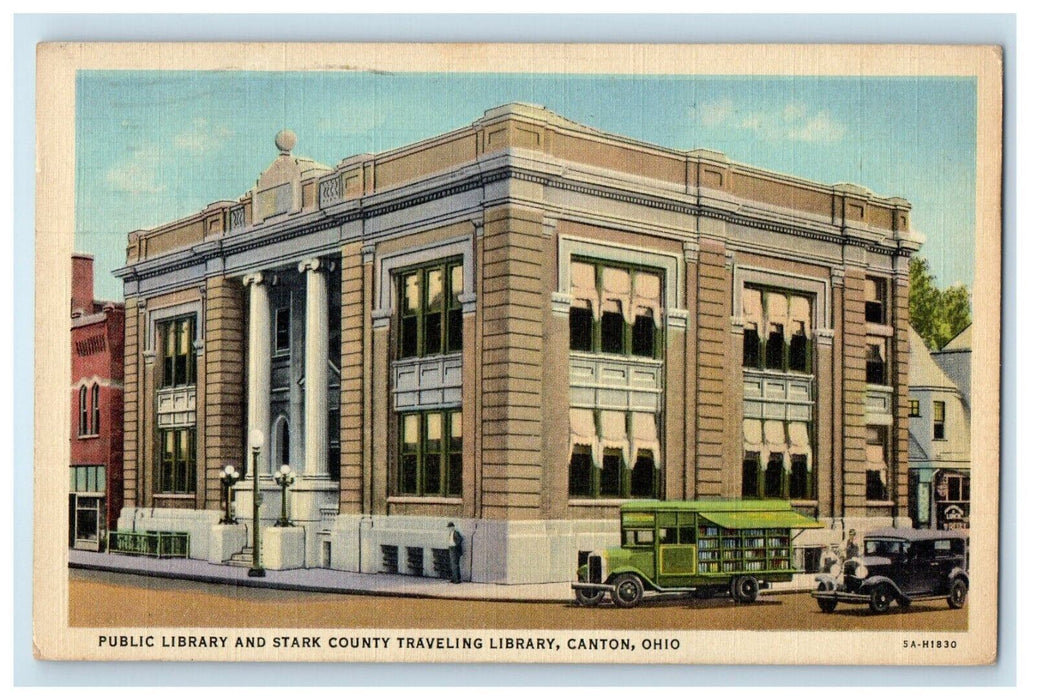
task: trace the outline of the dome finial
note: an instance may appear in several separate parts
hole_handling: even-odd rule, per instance
[[[294,132],[288,129],[280,130],[275,137],[275,145],[283,155],[289,155],[296,144],[297,138]]]

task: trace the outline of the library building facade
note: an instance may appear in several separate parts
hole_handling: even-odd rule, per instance
[[[296,136],[284,130],[275,139],[279,154],[249,192],[172,223],[129,234],[126,265],[118,270],[126,298],[124,500],[119,529],[188,532],[191,557],[226,562],[251,543],[253,476],[258,473],[264,564],[271,568],[313,567],[432,576],[449,575],[449,521],[466,537],[461,571],[465,580],[512,583],[571,580],[579,552],[618,544],[618,507],[628,499],[780,498],[828,526],[797,537],[797,564],[809,570],[821,547],[843,540],[848,529],[908,524],[908,261],[922,241],[909,224],[910,204],[850,184],[825,185],[732,162],[719,152],[675,150],[601,132],[532,105],[508,103],[462,129],[381,154],[351,156],[332,168],[293,154]],[[282,490],[273,479],[283,464],[297,473],[284,505],[293,527],[272,527],[282,512]],[[229,464],[245,477],[226,489],[221,477]],[[224,523],[228,497],[237,523]]]

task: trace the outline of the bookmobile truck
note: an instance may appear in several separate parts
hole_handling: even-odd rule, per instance
[[[620,506],[621,547],[581,554],[573,587],[578,604],[588,606],[598,605],[607,593],[617,607],[630,608],[640,603],[646,590],[658,592],[691,593],[704,598],[727,594],[740,603],[754,603],[761,588],[769,588],[772,583],[791,581],[795,570],[792,559],[792,546],[795,536],[806,529],[822,528],[820,523],[795,511],[788,501],[772,500],[725,501],[632,501]]]

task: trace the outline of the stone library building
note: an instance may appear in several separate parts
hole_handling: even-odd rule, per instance
[[[174,222],[129,234],[126,265],[117,271],[125,291],[124,503],[118,529],[188,532],[190,557],[226,562],[252,543],[253,477],[259,480],[263,564],[268,568],[326,567],[349,571],[449,576],[449,522],[464,535],[462,577],[470,581],[514,583],[572,580],[579,552],[619,544],[618,507],[628,499],[781,499],[827,526],[796,538],[796,563],[809,571],[824,545],[843,540],[848,529],[908,525],[908,261],[922,240],[910,227],[910,203],[850,184],[822,184],[741,164],[711,150],[682,151],[603,132],[530,104],[506,104],[455,131],[377,155],[361,154],[329,167],[296,154],[296,135],[282,130],[274,140],[279,153],[249,192]],[[297,474],[283,506],[295,527],[270,528],[282,513],[282,490],[273,478],[284,464]],[[227,489],[221,479],[229,464],[244,477]]]

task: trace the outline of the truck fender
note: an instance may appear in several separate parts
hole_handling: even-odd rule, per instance
[[[649,576],[645,575],[641,570],[630,566],[623,566],[614,570],[610,570],[606,582],[610,584],[620,575],[626,573],[631,573],[636,575],[640,578],[645,589],[661,590],[652,580]]]
[[[838,587],[838,582],[835,576],[828,574],[815,575],[815,581],[819,582],[818,590],[835,591]]]
[[[902,591],[896,583],[887,577],[883,576],[872,576],[861,583],[861,591],[869,591],[876,586],[883,584],[889,585],[894,591],[898,597],[906,597]]]
[[[968,573],[962,567],[956,567],[949,572],[948,582],[953,582],[955,579],[960,578],[964,580],[967,587],[970,587],[970,582]]]

